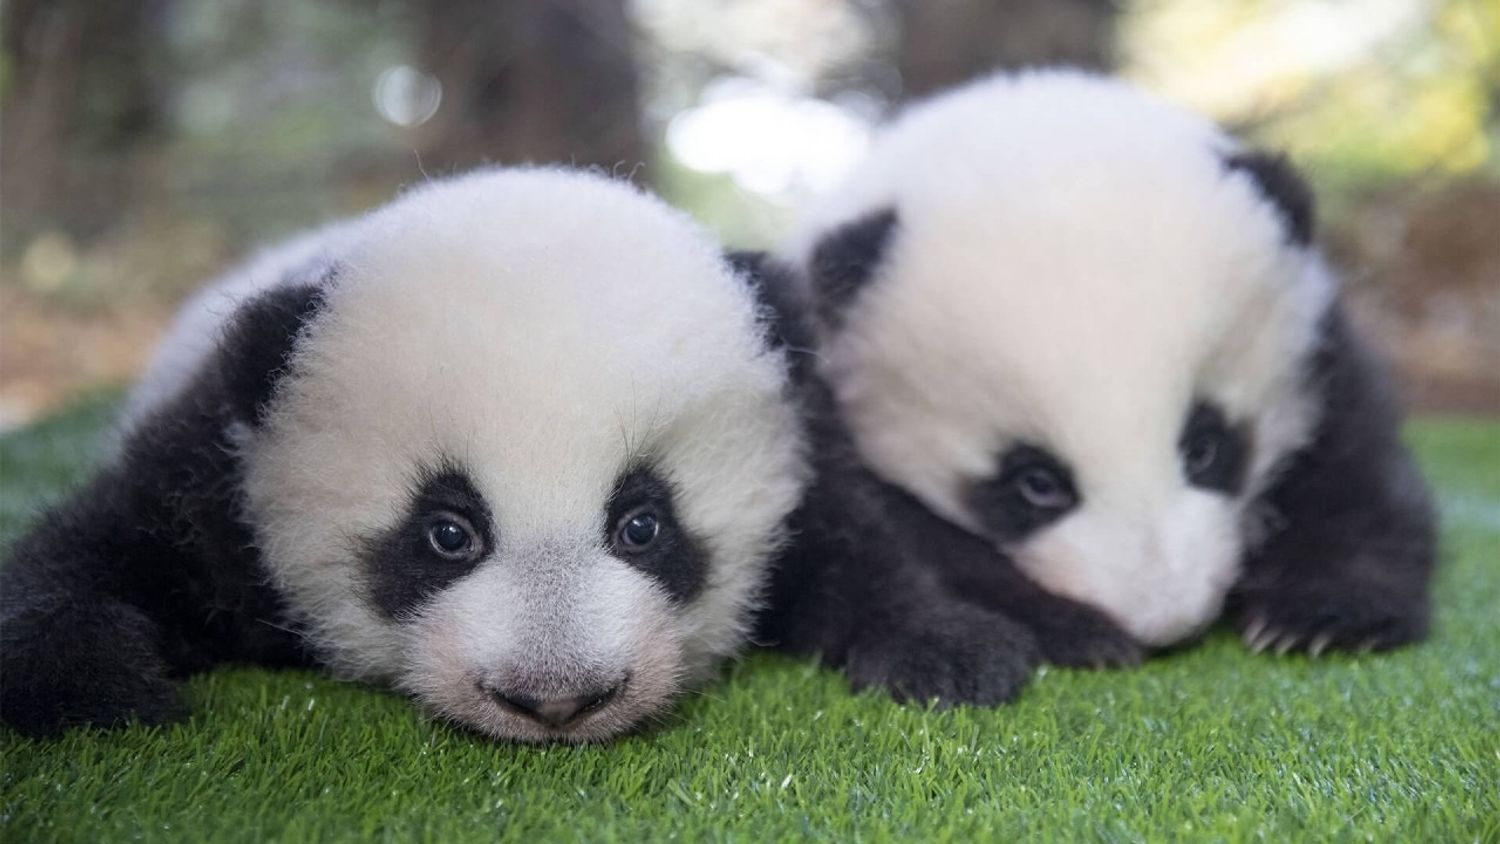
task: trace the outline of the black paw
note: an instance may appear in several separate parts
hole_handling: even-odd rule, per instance
[[[920,625],[910,618],[898,628],[866,632],[849,650],[844,667],[854,689],[883,688],[899,701],[921,703],[995,705],[1013,700],[1028,681],[1037,654],[1030,634],[1003,616],[962,604],[946,613],[925,618]]]
[[[91,599],[61,606],[33,607],[7,613],[0,631],[0,677],[0,719],[23,733],[40,736],[54,735],[67,727],[85,725],[108,727],[130,723],[157,724],[179,719],[186,714],[177,684],[168,678],[167,666],[156,649],[155,625],[135,608],[109,599]]]
[[[1090,608],[1080,606],[1061,608],[1044,620],[1030,626],[1045,661],[1059,666],[1100,669],[1127,667],[1139,664],[1145,656],[1144,648],[1108,617]]]
[[[1306,585],[1295,590],[1243,595],[1234,600],[1233,620],[1246,646],[1256,652],[1304,652],[1315,657],[1329,650],[1364,652],[1390,649],[1420,640],[1427,634],[1428,621],[1425,601],[1394,595],[1384,590],[1341,583],[1325,585]]]

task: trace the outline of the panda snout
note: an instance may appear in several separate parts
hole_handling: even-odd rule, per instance
[[[480,688],[503,710],[552,729],[561,729],[586,718],[590,715],[605,708],[617,697],[627,681],[623,680],[607,688],[596,688],[573,695],[550,695],[546,697],[538,697],[521,688],[498,688],[481,684]]]

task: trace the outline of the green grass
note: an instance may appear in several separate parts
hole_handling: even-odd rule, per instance
[[[1500,831],[1500,424],[1436,420],[1415,425],[1412,436],[1440,492],[1445,515],[1445,564],[1438,582],[1436,636],[1421,646],[1389,655],[1279,658],[1249,655],[1226,633],[1201,647],[1124,672],[1043,671],[1017,704],[993,710],[926,711],[847,691],[840,677],[796,660],[760,653],[731,668],[724,680],[688,700],[666,728],[608,746],[529,748],[495,744],[428,721],[400,697],[296,672],[221,670],[188,683],[194,719],[172,728],[73,733],[53,743],[0,734],[0,838],[5,841],[242,840],[719,840],[838,839],[1285,840],[1497,841]],[[98,452],[94,435],[110,416],[111,400],[102,396],[26,432],[0,439],[0,537],[9,540],[42,501],[58,496]]]

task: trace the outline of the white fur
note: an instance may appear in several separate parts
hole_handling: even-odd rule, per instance
[[[733,275],[711,239],[682,215],[626,184],[571,171],[534,169],[485,171],[418,189],[363,219],[331,230],[340,270],[272,401],[265,426],[246,441],[248,511],[268,567],[318,649],[341,675],[394,682],[414,692],[435,711],[492,734],[524,739],[601,739],[662,709],[676,691],[741,645],[773,551],[805,479],[800,430],[785,396],[783,362],[764,345],[749,284]],[[497,547],[492,556],[404,623],[383,619],[363,597],[356,538],[376,534],[399,518],[415,471],[446,458],[465,466],[493,512]],[[705,589],[688,606],[674,606],[651,578],[605,552],[606,506],[617,477],[637,457],[647,457],[675,485],[677,516],[706,547],[710,568]],[[494,678],[525,677],[537,696],[579,692],[629,675],[630,681],[610,706],[565,731],[548,731],[499,709],[477,684]]]
[[[1309,438],[1317,410],[1300,377],[1333,288],[1315,253],[1287,245],[1277,214],[1244,174],[1228,175],[1220,156],[1237,145],[1217,127],[1119,82],[1072,72],[1053,71],[987,78],[911,108],[878,139],[869,158],[799,225],[787,251],[805,267],[811,248],[832,228],[893,206],[899,219],[884,262],[825,344],[823,363],[863,453],[878,472],[915,493],[938,513],[974,531],[979,526],[960,496],[967,482],[993,474],[998,453],[1019,440],[1047,447],[1071,464],[1084,501],[1080,508],[1009,552],[1044,586],[1099,606],[1145,643],[1165,644],[1190,634],[1215,618],[1241,558],[1247,501],[1264,488],[1278,461]],[[1251,421],[1255,454],[1246,495],[1233,500],[1187,487],[1175,449],[1190,403],[1198,396],[1218,401],[1232,419]]]

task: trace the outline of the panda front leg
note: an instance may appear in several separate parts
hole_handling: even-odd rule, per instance
[[[849,558],[839,569],[846,581],[840,589],[858,602],[852,616],[844,667],[854,688],[886,688],[897,700],[994,705],[1014,699],[1028,681],[1040,657],[1034,633],[1010,615],[953,588],[949,575],[975,562],[971,538],[926,511],[898,489],[873,477],[863,468],[845,471],[840,485],[846,493],[858,489],[845,503],[859,502],[843,515],[847,543],[839,549]],[[978,545],[986,561],[996,556],[990,548]]]
[[[1138,665],[1145,656],[1145,648],[1102,612],[1084,604],[1047,592],[1020,572],[1011,561],[994,554],[986,572],[953,577],[953,588],[961,594],[974,596],[977,602],[1003,613],[1023,626],[1032,634],[1043,661],[1063,667],[1101,669],[1121,668]]]
[[[1028,631],[1042,660],[1059,666],[1102,669],[1137,665],[1145,655],[1143,647],[1101,611],[1043,589],[1023,573],[1014,562],[987,541],[937,515],[914,496],[890,484],[882,483],[883,509],[890,522],[900,525],[903,534],[914,538],[911,554],[940,575],[948,591],[1020,625]]]
[[[1031,633],[1007,617],[965,600],[945,588],[919,537],[902,529],[884,508],[879,485],[854,463],[825,458],[821,478],[791,522],[793,539],[777,565],[770,600],[758,619],[757,637],[787,652],[818,656],[827,667],[843,670],[855,690],[882,689],[901,701],[994,705],[1016,698],[1027,681],[1038,656]]]
[[[843,662],[852,686],[856,689],[878,688],[887,690],[896,700],[922,703],[995,705],[1015,699],[1029,679],[1038,654],[1031,633],[1010,618],[954,596],[920,572],[910,571],[885,580],[879,594],[871,594],[856,621]]]
[[[150,724],[166,722],[184,715],[180,694],[162,650],[162,630],[145,610],[119,595],[119,572],[134,567],[117,555],[148,553],[155,542],[121,512],[118,502],[126,497],[122,476],[106,474],[49,513],[16,546],[0,573],[0,720],[25,733],[45,736],[75,725],[113,726],[133,720]]]
[[[72,497],[45,514],[17,544],[0,570],[0,719],[31,733],[51,733],[75,724],[162,723],[184,714],[174,677],[200,671],[228,660],[274,665],[305,664],[311,660],[299,633],[282,625],[279,598],[266,576],[249,526],[242,521],[240,440],[261,415],[301,328],[321,305],[316,286],[287,284],[243,304],[220,335],[215,352],[181,393],[134,423],[115,460]]]
[[[1313,442],[1298,452],[1261,501],[1269,534],[1249,552],[1242,577],[1229,596],[1228,613],[1248,646],[1257,651],[1305,651],[1315,656],[1329,649],[1362,651],[1387,649],[1423,639],[1429,628],[1429,587],[1436,556],[1436,520],[1427,486],[1400,436],[1400,411],[1393,392],[1375,358],[1337,308],[1325,320],[1323,341],[1313,371],[1322,392],[1322,416]]]

